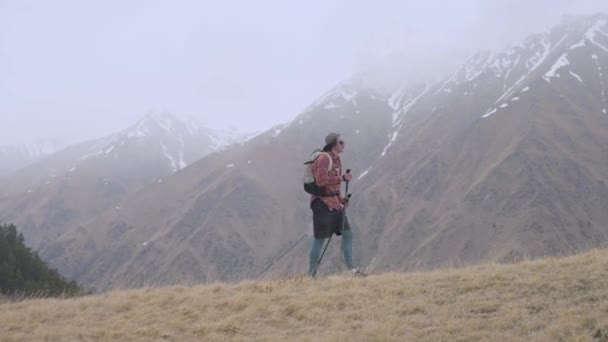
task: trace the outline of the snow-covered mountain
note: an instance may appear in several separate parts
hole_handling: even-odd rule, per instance
[[[83,224],[86,220],[118,202],[127,194],[181,170],[209,153],[216,152],[235,140],[235,134],[224,136],[192,120],[183,120],[167,112],[150,112],[131,127],[106,137],[72,146],[49,156],[4,178],[0,183],[0,220],[17,224],[33,248],[50,241],[71,226]]]
[[[608,19],[606,15],[601,14],[593,16],[568,20],[549,31],[530,36],[520,44],[498,52],[485,51],[477,53],[468,60],[436,90],[434,94],[465,90],[462,95],[471,97],[478,91],[495,90],[497,95],[489,99],[491,103],[481,117],[486,118],[509,106],[509,102],[520,100],[517,95],[530,90],[529,84],[540,77],[548,83],[557,78],[570,78],[581,83],[585,82],[579,73],[590,73],[600,76],[605,72],[598,61],[608,50]],[[585,62],[575,66],[571,62],[571,59],[587,58]],[[602,107],[603,112],[607,109]]]
[[[598,15],[566,21],[546,32],[533,35],[518,45],[496,52],[481,52],[466,60],[456,71],[441,81],[413,82],[405,80],[397,87],[376,86],[360,74],[336,86],[292,120],[238,144],[205,157],[184,170],[123,197],[118,209],[110,207],[83,226],[67,231],[40,253],[56,267],[88,285],[104,287],[273,276],[306,272],[312,230],[309,203],[299,181],[303,162],[329,131],[341,132],[347,144],[342,163],[355,175],[350,188],[354,195],[347,213],[355,231],[355,259],[370,270],[405,270],[488,261],[509,261],[530,257],[564,254],[603,245],[608,241],[608,121],[606,96],[608,81],[608,16]],[[338,244],[330,246],[321,273],[338,271],[342,265]]]
[[[81,162],[88,159],[113,159],[130,158],[134,150],[144,150],[148,153],[154,153],[164,161],[167,169],[172,172],[178,171],[207,154],[219,150],[231,142],[231,137],[222,135],[205,127],[194,119],[182,120],[167,111],[161,112],[151,112],[131,127],[102,139],[85,155],[81,158]]]
[[[41,159],[66,147],[67,145],[57,139],[40,139],[33,143],[20,145],[10,145],[0,146],[0,176],[6,175],[29,164]]]
[[[412,99],[395,106],[400,122],[386,138],[387,152],[373,164],[356,186],[363,189],[362,196],[353,199],[352,208],[361,208],[358,224],[367,229],[361,231],[363,240],[375,242],[360,245],[362,257],[369,269],[407,269],[492,260],[510,261],[528,257],[563,254],[603,245],[607,242],[608,174],[608,121],[606,96],[608,89],[608,16],[601,14],[565,21],[548,31],[530,36],[520,44],[497,52],[483,51],[471,57],[446,79],[427,88],[419,98],[399,92],[391,97]],[[380,204],[382,209],[369,209]]]

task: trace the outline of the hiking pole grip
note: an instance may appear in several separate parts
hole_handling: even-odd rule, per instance
[[[348,191],[349,181],[346,182],[346,187],[345,194],[348,194]],[[346,174],[350,174],[351,170],[349,169],[347,169],[346,172]]]

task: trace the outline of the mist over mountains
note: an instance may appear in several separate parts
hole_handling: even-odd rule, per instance
[[[269,277],[305,273],[312,231],[308,199],[299,182],[302,164],[330,130],[340,132],[347,143],[342,164],[354,171],[353,196],[349,217],[355,231],[355,258],[368,271],[411,270],[488,261],[510,262],[526,258],[568,254],[604,245],[607,240],[608,198],[608,15],[569,17],[548,31],[533,34],[516,44],[494,51],[479,51],[466,58],[444,78],[394,77],[403,73],[395,59],[353,75],[321,95],[293,119],[253,136],[215,131],[165,112],[154,112],[119,133],[65,148],[0,179],[0,221],[15,223],[29,244],[64,275],[97,289],[116,287]],[[330,248],[321,272],[327,274],[342,269],[338,247]]]

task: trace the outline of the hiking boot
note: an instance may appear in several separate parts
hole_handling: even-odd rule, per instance
[[[366,277],[367,275],[359,270],[359,268],[353,268],[349,271],[354,275],[352,276],[359,277]]]

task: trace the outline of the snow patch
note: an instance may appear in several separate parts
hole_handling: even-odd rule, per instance
[[[248,164],[251,164],[251,160],[248,160]]]
[[[394,131],[390,140],[389,144],[386,146],[381,154],[381,156],[385,156],[390,146],[395,142],[398,135],[398,131]]]
[[[552,50],[550,41],[547,40],[547,37],[544,37],[541,42],[542,47],[540,51],[537,51],[535,55],[531,58],[527,60],[526,65],[531,65],[528,73],[524,75],[516,82],[501,96],[495,101],[495,105],[504,99],[509,97],[521,83],[531,75],[547,58]],[[556,45],[556,47],[560,45],[566,37],[565,35]]]
[[[166,146],[161,142],[160,144],[163,151],[164,156],[170,161],[173,172],[177,171],[177,163],[175,159],[169,154]]]
[[[184,153],[185,145],[182,137],[180,135],[179,139],[180,143],[180,150],[178,151],[179,161],[179,165],[180,169],[186,168],[187,164],[184,159]]]
[[[410,100],[406,101],[400,109],[395,106],[393,113],[393,127],[395,127],[400,124],[400,123],[403,118],[409,111],[417,102],[421,98],[429,92],[430,88],[429,84],[425,84],[425,89],[414,98]]]
[[[342,91],[342,96],[346,102],[347,102],[351,100],[356,96],[357,92],[355,91],[352,92]]]
[[[601,27],[605,26],[608,21],[608,20],[604,19],[601,19],[596,22],[587,32],[585,36],[587,40],[601,49],[607,52],[608,52],[608,47],[606,47],[594,40],[596,34],[601,34],[605,36],[608,36],[608,34],[607,34],[602,31],[601,32]]]
[[[448,84],[453,84],[457,86],[464,82],[469,82],[473,80],[483,73],[488,65],[493,60],[494,52],[486,55],[482,54],[476,54],[469,57],[434,93],[433,96],[446,91],[445,89]],[[452,92],[450,90],[446,92]]]
[[[138,129],[139,130],[129,132],[127,135],[127,138],[134,138],[141,137],[145,137],[146,135],[145,133]],[[124,145],[124,140],[123,143]]]
[[[486,118],[492,115],[497,112],[497,109],[495,108],[485,113],[482,117],[482,118]]]
[[[114,148],[114,146],[110,146],[109,149],[108,149],[103,153],[106,155],[108,155]]]
[[[608,100],[606,94],[606,85],[603,78],[603,71],[600,63],[596,54],[593,54],[592,57],[595,63],[598,70],[598,73],[600,77],[600,84],[602,88],[601,91],[601,95],[604,106],[608,106]],[[605,114],[606,109],[603,109],[603,113]]]
[[[159,126],[163,129],[168,132],[172,132],[176,130],[173,124],[174,123],[173,119],[171,115],[167,113],[162,113],[158,114],[156,113],[152,115],[152,116],[157,124]]]
[[[584,47],[586,44],[585,45],[585,40],[581,40],[581,41],[577,43],[570,46],[569,49],[572,50],[573,50],[580,47]]]
[[[235,166],[235,164],[229,164],[224,167],[228,168],[231,168]]]
[[[398,109],[399,101],[402,97],[403,95],[404,87],[402,86],[399,88],[389,97],[388,102],[389,106],[393,109],[394,113]]]
[[[521,91],[523,94],[523,92],[527,92],[529,90],[529,86],[524,87]]]
[[[282,131],[283,130],[283,126],[282,125],[274,128],[274,132],[272,136],[273,137],[277,137]]]
[[[551,68],[543,77],[549,83],[551,78],[555,77],[560,78],[559,74],[557,74],[557,70],[570,64],[567,58],[567,54],[563,54],[554,64]]]
[[[188,117],[184,119],[185,125],[186,123],[186,128],[191,136],[193,136],[197,134],[202,128],[202,124],[196,119],[192,117]]]
[[[362,179],[364,177],[368,174],[369,170],[370,169],[366,170],[356,179],[358,180]]]
[[[114,147],[120,137],[120,133],[103,139],[101,139],[99,143],[91,149],[90,149],[88,153],[81,158],[81,160],[85,160],[92,157],[96,157],[102,155],[107,155]]]
[[[574,77],[581,83],[583,83],[583,82],[582,78],[578,75],[571,71],[569,73]]]
[[[519,97],[515,97],[510,100],[513,102],[518,101],[520,98]]]
[[[500,105],[500,108],[504,108],[508,107],[508,103],[503,103],[505,104]]]
[[[333,102],[331,102],[327,104],[322,108],[326,109],[330,109],[336,108],[340,107]]]

